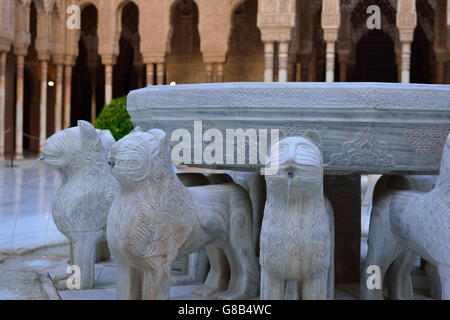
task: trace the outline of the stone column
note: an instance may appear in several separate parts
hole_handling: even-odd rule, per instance
[[[64,125],[64,129],[69,128],[71,123],[71,93],[72,71],[72,65],[68,64],[66,66],[65,64],[64,75]]]
[[[322,18],[321,22],[324,33],[324,40],[326,43],[326,82],[334,82],[335,58],[336,46],[336,42],[338,38],[338,32],[340,25],[340,5],[339,0],[323,0],[322,11]]]
[[[288,58],[289,42],[281,42],[279,43],[278,58],[278,82],[287,82],[288,80]]]
[[[352,48],[352,44],[351,41],[338,41],[337,46],[337,50],[339,55],[340,71],[340,82],[346,82],[348,81],[347,76],[347,72],[349,59]]]
[[[265,57],[264,62],[265,63],[264,70],[265,68],[264,75],[264,81],[267,82],[273,82],[274,76],[274,70],[273,72],[274,64],[274,42],[272,41],[266,41],[264,44]]]
[[[56,89],[55,110],[55,132],[61,131],[62,127],[62,116],[63,94],[63,80],[64,68],[62,64],[58,64],[57,66],[56,64]]]
[[[410,81],[411,48],[411,44],[413,40],[414,34],[414,30],[417,24],[417,16],[415,6],[415,0],[397,0],[397,20],[396,24],[399,31],[399,35],[401,55],[401,61],[400,65],[401,73],[401,83],[409,83]]]
[[[216,73],[216,77],[215,81],[218,82],[223,82],[224,80],[224,64],[222,63],[216,63],[215,65]]]
[[[153,86],[154,84],[154,63],[147,63],[146,66],[146,78],[147,86]]]
[[[105,67],[105,105],[109,104],[112,100],[113,82],[113,65],[111,64],[106,64]]]
[[[435,48],[436,66],[436,80],[435,80],[437,84],[445,84],[445,64],[447,60],[448,54],[446,48]]]
[[[43,146],[45,141],[47,137],[47,91],[48,69],[48,60],[41,60],[40,64],[41,68],[40,99],[40,131],[39,138],[39,152],[42,152]]]
[[[326,82],[334,82],[335,58],[335,41],[327,41],[326,44],[326,76],[325,78]]]
[[[5,122],[6,110],[5,106],[6,98],[6,66],[7,52],[3,50],[0,54],[0,159],[4,159],[5,136]]]
[[[296,68],[295,70],[296,74],[295,76],[296,82],[301,82],[302,80],[302,64],[301,62],[297,62],[296,64]]]
[[[24,69],[25,55],[18,55],[17,58],[16,90],[16,130],[15,135],[16,133],[15,160],[23,160],[23,106],[24,100],[23,102],[24,96]]]
[[[411,54],[411,42],[407,41],[401,43],[401,83],[410,83],[410,74]]]
[[[165,67],[165,63],[157,63],[156,67],[157,69],[156,74],[157,72],[157,85],[164,85]]]
[[[97,111],[97,100],[96,102],[97,97],[96,93],[97,88],[96,83],[96,68],[97,67],[93,66],[90,69],[91,89],[91,121],[93,124],[96,119]]]
[[[205,63],[205,79],[206,83],[212,83],[213,81],[213,63]]]

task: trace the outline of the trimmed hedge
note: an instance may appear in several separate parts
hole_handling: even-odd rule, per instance
[[[126,109],[126,103],[127,99],[125,95],[124,97],[113,99],[108,105],[105,105],[97,118],[94,123],[95,128],[104,130],[109,129],[114,138],[118,141],[129,133],[134,128],[129,114]]]

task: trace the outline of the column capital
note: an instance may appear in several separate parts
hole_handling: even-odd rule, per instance
[[[46,38],[37,38],[35,41],[35,48],[37,52],[38,58],[38,60],[50,60],[51,54],[50,52],[52,48],[52,44],[50,39]]]
[[[291,35],[292,27],[262,27],[264,28],[260,28],[261,32],[261,38],[263,42],[290,42],[291,38]]]
[[[66,55],[68,54],[64,55],[64,65],[73,67],[74,65],[75,67],[76,62],[76,58],[78,58],[74,55]]]
[[[164,52],[162,52],[148,53],[143,52],[141,53],[144,64],[161,63],[165,63],[166,57],[166,53]]]
[[[11,48],[11,45],[12,41],[10,39],[3,37],[0,36],[0,52],[9,52]]]
[[[60,53],[53,53],[52,56],[52,60],[55,65],[63,65],[64,63],[64,54]]]
[[[225,63],[226,59],[226,52],[203,52],[202,54],[203,58],[203,62],[207,64],[210,63]]]
[[[336,42],[338,39],[338,29],[332,29],[324,28],[323,33],[324,37],[324,41],[327,42]]]
[[[106,66],[107,65],[116,65],[117,55],[113,54],[101,54],[101,58],[102,64]]]
[[[22,56],[26,56],[28,52],[28,48],[31,43],[31,34],[28,32],[22,31],[20,32],[16,32],[15,36],[14,47],[14,54]]]

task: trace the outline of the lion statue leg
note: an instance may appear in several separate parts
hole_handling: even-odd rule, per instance
[[[389,299],[396,300],[409,300],[413,299],[413,291],[411,275],[411,271],[418,256],[413,252],[404,248],[397,257],[389,268],[386,276],[388,280],[389,294],[388,293]]]
[[[366,260],[361,271],[360,294],[360,298],[364,300],[382,300],[383,296],[382,291],[384,275],[388,269],[390,265],[398,255],[397,243],[390,229],[389,218],[389,208],[390,200],[389,195],[385,197],[381,198],[374,204],[370,221],[370,229],[368,243],[368,251]],[[370,278],[372,273],[368,272],[370,266],[379,266],[381,273],[379,281],[381,285],[380,289],[377,288],[369,289],[368,284],[369,276]]]
[[[230,273],[228,264],[227,259],[222,249],[214,245],[209,245],[204,248],[207,254],[210,264],[210,269],[207,276],[206,280],[203,286],[192,291],[192,294],[202,297],[208,297],[213,295],[219,292],[226,290],[229,281]]]

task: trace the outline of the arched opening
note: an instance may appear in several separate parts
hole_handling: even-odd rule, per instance
[[[81,120],[93,121],[95,117],[101,109],[104,103],[103,82],[102,76],[104,73],[100,57],[98,54],[98,38],[97,34],[98,22],[98,15],[97,8],[92,4],[87,6],[82,10],[81,17],[81,32],[79,42],[79,54],[77,58],[76,63],[73,69],[72,79],[71,112],[71,126],[75,126],[78,119]]]
[[[258,0],[246,0],[234,10],[232,18],[232,29],[229,42],[229,48],[227,56],[227,61],[224,67],[224,82],[245,81],[264,81],[264,44],[261,39],[261,34],[257,24],[257,20]]]
[[[199,18],[197,4],[192,0],[178,0],[172,6],[170,19],[171,23],[171,28],[170,51],[167,60],[167,82],[186,83],[200,83],[205,81],[205,73],[202,56],[200,49],[200,36],[198,30],[198,24]]]
[[[410,83],[433,83],[433,76],[434,72],[433,63],[433,54],[432,49],[428,40],[419,24],[414,31],[414,40],[412,44],[411,50],[412,54],[411,59],[411,66]]]
[[[350,81],[359,82],[397,82],[397,70],[394,46],[392,39],[387,34],[380,30],[371,30],[361,38],[356,47],[356,64]]]
[[[412,57],[411,58],[410,81],[412,83],[435,83],[438,81],[436,73],[436,64],[433,45],[433,41],[439,39],[439,35],[435,35],[436,30],[435,27],[436,22],[435,11],[428,0],[416,0],[417,18],[417,25],[414,32],[414,39],[411,48]],[[437,7],[436,10],[440,10]]]
[[[311,75],[309,81],[316,81],[321,82],[325,81],[326,63],[326,45],[324,39],[323,29],[321,25],[321,18],[322,6],[320,9],[315,15],[315,26],[314,47],[311,60],[312,66],[312,70],[310,70]]]
[[[31,42],[28,48],[28,52],[25,58],[24,79],[23,113],[23,150],[35,153],[39,152],[39,140],[40,96],[39,88],[40,78],[40,67],[35,46],[35,42],[37,35],[37,10],[34,2],[31,2],[30,7],[30,30]]]
[[[121,14],[121,34],[119,42],[120,53],[117,59],[117,63],[114,67],[113,92],[113,98],[127,95],[129,91],[134,90],[140,87],[144,86],[143,79],[143,63],[140,51],[140,41],[138,29],[139,23],[139,8],[132,2],[128,2],[123,8]]]
[[[395,48],[394,39],[398,39],[398,33],[396,25],[396,4],[389,0],[360,0],[354,7],[351,14],[351,39],[356,46],[354,52],[351,56],[351,60],[348,71],[350,81],[361,82],[361,81],[378,82],[397,82],[398,78],[396,54]],[[376,5],[380,8],[381,16],[381,29],[368,30],[367,25],[367,8],[371,5]]]

